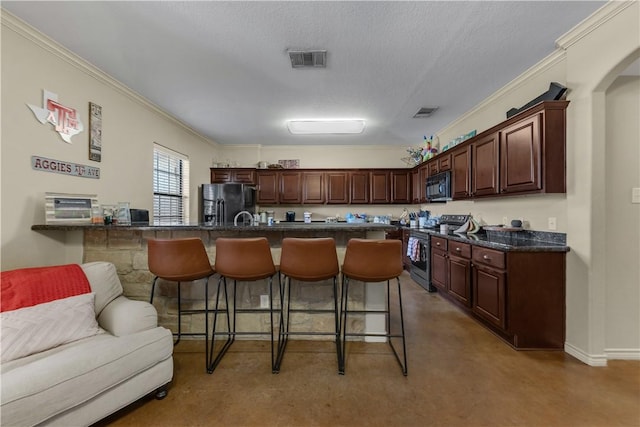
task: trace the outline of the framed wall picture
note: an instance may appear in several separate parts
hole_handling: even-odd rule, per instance
[[[102,133],[102,107],[94,103],[90,102],[89,105],[90,112],[89,123],[90,129],[89,152],[89,160],[100,162],[101,161]]]

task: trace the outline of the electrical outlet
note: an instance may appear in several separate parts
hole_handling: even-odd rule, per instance
[[[510,224],[508,218],[509,217],[504,216],[502,219],[502,224],[505,226],[509,226]]]
[[[269,308],[269,296],[267,295],[260,295],[260,308]]]
[[[557,226],[556,217],[548,217],[548,229],[551,230],[556,230],[557,228]]]
[[[634,188],[632,188],[632,199],[631,203],[634,204],[639,204],[640,202],[640,188],[638,187]]]

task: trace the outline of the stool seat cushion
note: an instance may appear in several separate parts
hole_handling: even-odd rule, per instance
[[[230,279],[244,281],[252,281],[264,279],[273,276],[276,272],[269,244],[267,239],[263,237],[257,238],[221,238],[216,239],[215,270],[222,276]]]
[[[402,254],[402,242],[399,240],[379,240],[355,239],[348,240],[342,271],[343,275],[351,279],[367,282],[376,282],[385,281],[399,276],[403,273]]]
[[[328,279],[339,275],[339,265],[336,250],[335,240],[332,238],[284,238],[282,241],[282,248],[280,264],[280,272],[293,279],[304,281],[319,281]]]

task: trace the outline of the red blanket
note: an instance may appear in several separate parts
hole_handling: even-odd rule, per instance
[[[0,293],[0,312],[13,310],[91,292],[90,285],[86,276],[80,266],[75,264],[56,266],[19,269],[0,273],[1,288]]]

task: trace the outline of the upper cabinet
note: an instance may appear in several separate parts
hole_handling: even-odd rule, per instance
[[[239,183],[256,184],[256,170],[252,168],[210,168],[211,179],[211,183]]]
[[[364,171],[360,170],[358,171],[353,171],[349,172],[350,198],[350,204],[368,204],[369,202],[370,175],[369,171]]]
[[[326,204],[348,204],[350,200],[349,195],[349,171],[332,171],[330,172],[326,172],[325,176],[327,192],[326,193]]]
[[[472,196],[494,195],[498,193],[498,189],[499,183],[498,179],[499,169],[499,154],[498,133],[492,133],[471,144],[471,160],[472,158],[471,168]]]
[[[375,204],[384,204],[390,202],[390,172],[387,170],[375,170],[370,173],[370,203]]]
[[[306,171],[302,173],[303,186],[302,189],[302,203],[311,204],[321,204],[325,203],[325,173],[322,171]]]
[[[279,200],[279,173],[273,170],[261,170],[257,172],[257,203],[267,205],[277,204]]]
[[[405,169],[400,170],[391,170],[391,203],[411,203],[412,199],[411,186],[411,172]]]
[[[465,146],[453,148],[451,155],[452,160],[451,195],[453,199],[460,199],[469,198],[471,195],[470,189],[471,155],[471,151],[469,146]]]
[[[300,204],[302,201],[302,173],[298,171],[284,171],[280,172],[280,189],[279,202],[285,204]]]

